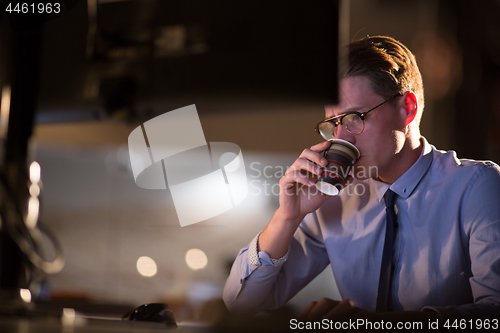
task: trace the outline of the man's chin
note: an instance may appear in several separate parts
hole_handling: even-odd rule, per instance
[[[377,179],[378,177],[378,167],[376,166],[359,165],[358,163],[355,163],[352,169],[352,173],[353,177],[359,180],[364,180],[372,178]]]
[[[371,178],[372,177],[367,177],[362,174],[363,175],[358,175],[358,174],[353,172],[353,178],[354,178],[361,181]]]

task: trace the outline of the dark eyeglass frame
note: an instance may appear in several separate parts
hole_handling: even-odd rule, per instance
[[[349,115],[353,114],[357,114],[359,117],[363,122],[363,129],[358,133],[353,133],[349,131],[350,130],[346,128],[347,131],[352,134],[361,134],[364,130],[364,120],[367,114],[372,111],[378,108],[388,102],[399,96],[403,96],[403,95],[399,93],[377,105],[369,110],[364,112],[358,112],[356,111],[348,112],[344,114],[328,118],[322,121],[321,121],[316,125],[315,130],[319,134],[323,136],[319,130],[319,126],[325,122],[329,122],[333,124],[335,128],[339,126],[339,125],[343,125],[342,122],[343,118]]]

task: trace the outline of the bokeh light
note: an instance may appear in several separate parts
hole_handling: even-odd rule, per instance
[[[22,300],[27,303],[30,303],[32,299],[31,293],[29,289],[20,289],[20,295]]]
[[[145,256],[141,256],[137,261],[137,269],[138,271],[142,276],[149,277],[156,275],[157,271],[157,266],[155,262],[152,258]]]
[[[36,184],[40,181],[41,175],[41,169],[39,164],[35,161],[33,162],[32,162],[29,169],[30,175],[30,179],[32,183]]]
[[[196,249],[190,249],[186,254],[185,259],[188,266],[189,267],[194,270],[197,270],[205,268],[208,262],[207,256],[206,255],[202,250]]]

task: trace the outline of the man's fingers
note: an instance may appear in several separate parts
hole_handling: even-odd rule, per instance
[[[336,301],[326,298],[324,298],[317,302],[313,302],[309,303],[299,316],[298,319],[302,321],[312,321],[325,319],[336,320],[342,320],[348,318],[350,318],[358,313],[364,312],[369,313],[368,311],[355,307],[353,302],[348,299],[345,299],[341,301]]]
[[[315,180],[300,173],[300,171],[294,171],[296,172],[291,172],[289,173],[284,177],[280,179],[280,187],[286,189],[294,187],[298,185],[311,186],[315,185]]]
[[[311,149],[304,149],[299,157],[287,171],[285,175],[284,185],[288,187],[288,183],[296,182],[308,186],[314,185],[318,176],[323,172],[320,166],[326,166],[329,162],[319,153],[330,146],[330,143],[326,141],[311,147]]]
[[[330,141],[325,141],[311,147],[311,150],[318,152],[324,151],[330,147],[331,143]]]
[[[317,164],[322,166],[326,166],[328,164],[327,160],[323,157],[321,153],[326,149],[329,147],[330,143],[328,142],[323,142],[323,143],[313,146],[309,149],[304,149],[299,158],[304,158],[309,160]]]
[[[298,319],[302,321],[302,320],[306,320],[308,318],[309,314],[314,307],[318,303],[313,301],[312,303],[311,301],[301,313],[298,317]]]
[[[340,302],[332,300],[327,298],[323,298],[315,304],[311,310],[310,310],[305,318],[305,319],[310,320],[317,320],[322,319],[324,315],[337,306]]]
[[[344,299],[335,307],[328,312],[324,317],[324,318],[331,319],[337,319],[344,318],[347,316],[356,309],[351,301],[347,299]]]
[[[313,176],[314,180],[316,176],[320,175],[323,171],[320,166],[306,159],[300,158],[286,171],[285,175],[291,175],[295,174],[300,175],[296,172],[299,172],[302,177],[306,177]]]

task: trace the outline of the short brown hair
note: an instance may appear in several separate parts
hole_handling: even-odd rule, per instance
[[[367,36],[350,44],[348,49],[349,55],[348,67],[344,71],[344,76],[349,76],[364,75],[370,80],[374,92],[387,99],[399,93],[401,94],[407,91],[411,91],[415,93],[419,101],[420,111],[417,116],[419,121],[424,105],[424,92],[422,78],[414,56],[408,48],[398,41],[390,37],[382,36]]]

